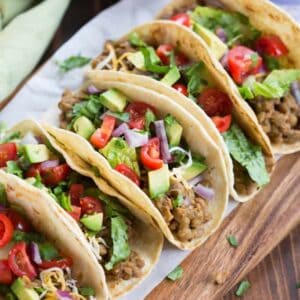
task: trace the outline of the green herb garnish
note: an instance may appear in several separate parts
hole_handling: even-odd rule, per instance
[[[55,259],[59,257],[59,254],[56,248],[51,244],[47,242],[43,243],[41,243],[37,246],[39,246],[39,250],[42,258],[42,260],[46,260],[47,261]]]
[[[7,173],[9,173],[15,175],[21,178],[23,178],[23,172],[22,170],[17,163],[18,162],[13,161],[9,161],[8,160],[6,169]]]
[[[39,234],[35,233],[28,232],[28,233],[26,232],[15,230],[13,236],[13,241],[16,242],[22,241],[29,242],[42,242],[44,239],[44,237]]]
[[[57,61],[56,63],[58,66],[61,72],[67,72],[73,69],[82,67],[83,66],[87,64],[91,61],[91,58],[86,57],[79,55],[75,56],[71,56],[63,61],[61,62]]]
[[[184,199],[182,195],[180,193],[176,198],[172,200],[172,202],[173,208],[177,208],[181,206],[183,203]]]
[[[230,245],[235,248],[237,248],[238,244],[236,237],[233,235],[229,235],[231,236],[227,236],[227,240]]]
[[[176,268],[167,275],[167,278],[170,280],[175,281],[181,278],[183,274],[183,268],[181,266],[177,266]]]
[[[235,294],[238,297],[242,297],[251,286],[250,282],[246,280],[244,281],[242,281],[239,286]]]
[[[95,296],[95,292],[93,288],[89,287],[82,287],[77,290],[79,290],[79,294],[83,296]]]

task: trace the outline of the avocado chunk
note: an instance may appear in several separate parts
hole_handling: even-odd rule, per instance
[[[31,288],[27,288],[25,283],[22,278],[17,278],[11,286],[11,289],[15,295],[16,295],[19,300],[39,300],[39,296],[37,292],[33,289]]]
[[[135,148],[129,146],[126,142],[126,141],[121,138],[112,138],[108,144],[103,148],[99,150],[105,157],[113,168],[115,168],[118,164],[123,163],[125,164],[133,170],[134,170],[137,175],[139,175],[140,174],[136,150]]]
[[[166,131],[167,136],[169,144],[170,147],[174,147],[179,145],[180,143],[183,131],[183,128],[178,122],[175,118],[170,115],[168,115],[164,120]]]
[[[111,111],[114,112],[123,112],[126,106],[127,102],[127,96],[122,93],[116,89],[111,89],[101,94],[100,98],[103,105]]]
[[[141,70],[146,71],[145,65],[145,61],[143,53],[140,51],[136,51],[138,52],[130,53],[128,54],[127,58],[137,69]],[[160,60],[155,51],[153,47],[147,47],[148,50],[150,54],[150,60],[152,64],[156,64],[160,63]]]
[[[103,213],[96,213],[98,214],[90,215],[86,216],[80,219],[80,222],[88,229],[94,232],[98,232],[101,230],[103,222]]]
[[[96,129],[92,122],[86,117],[85,116],[81,116],[74,122],[73,127],[75,132],[81,136],[86,139],[89,139]]]
[[[175,66],[169,70],[161,80],[161,82],[167,85],[171,86],[177,82],[180,78],[180,73],[177,67]]]
[[[169,190],[170,186],[170,175],[168,167],[168,165],[164,163],[163,167],[157,170],[152,171],[148,172],[148,179],[150,198],[154,199],[165,193]]]
[[[228,50],[228,46],[219,39],[213,32],[202,26],[197,23],[194,23],[194,27],[193,28],[196,33],[202,37],[212,51],[215,56],[218,60],[221,59]]]
[[[49,150],[46,145],[42,144],[27,144],[29,145],[24,145],[23,147],[26,158],[28,159],[30,163],[37,163],[49,160],[51,155],[50,151]]]
[[[190,180],[197,176],[203,172],[207,169],[207,165],[206,165],[202,162],[195,160],[192,163],[192,165],[185,169],[182,173],[182,177],[186,180]]]

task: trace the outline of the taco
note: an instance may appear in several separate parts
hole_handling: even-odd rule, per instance
[[[255,114],[264,131],[268,135],[275,153],[282,154],[292,153],[300,150],[300,64],[299,60],[300,54],[299,46],[300,42],[300,26],[282,10],[268,0],[256,1],[234,0],[202,1],[174,0],[160,12],[158,18],[171,20],[190,28],[205,40],[215,56],[221,63],[232,80],[228,85],[231,93],[239,95],[246,101]],[[227,82],[231,79],[224,78]]]
[[[222,158],[222,154],[205,131],[193,117],[187,116],[179,105],[164,96],[137,86],[123,83],[99,81],[96,74],[77,94],[68,92],[68,97],[59,104],[64,109],[61,118],[61,125],[67,125],[67,130],[54,128],[45,125],[46,130],[60,143],[77,154],[81,158],[97,168],[101,176],[113,187],[118,190],[147,213],[153,217],[168,240],[181,249],[193,249],[205,241],[221,222],[228,200],[228,187],[225,166]]]
[[[200,122],[222,151],[226,166],[230,192],[234,199],[243,202],[252,198],[263,186],[269,182],[269,178],[274,165],[272,150],[268,139],[259,125],[254,114],[249,112],[247,105],[237,96],[228,92],[228,87],[223,77],[227,76],[220,66],[217,66],[211,57],[206,46],[198,36],[187,29],[172,22],[164,21],[156,21],[138,27],[131,33],[115,42],[107,42],[106,50],[93,61],[92,67],[97,68],[126,71],[128,75],[105,72],[100,80],[118,80],[131,82],[167,96],[179,104]],[[65,93],[64,103],[68,103],[68,93]]]
[[[32,209],[51,206],[68,226],[87,249],[85,255],[91,256],[91,261],[101,270],[102,280],[102,285],[107,286],[112,297],[118,297],[137,286],[150,272],[159,258],[163,243],[163,236],[150,217],[139,208],[114,190],[93,170],[93,166],[86,163],[78,156],[65,150],[64,145],[59,146],[54,139],[50,136],[33,121],[24,121],[13,128],[4,136],[0,145],[1,160],[0,165],[5,173],[13,179],[12,186],[20,184],[27,193],[21,201],[31,201],[28,197],[29,191],[36,195],[36,204]],[[92,272],[86,268],[89,277],[93,277]]]

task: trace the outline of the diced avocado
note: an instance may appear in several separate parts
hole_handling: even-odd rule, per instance
[[[126,106],[127,102],[127,96],[122,93],[116,89],[111,89],[101,94],[100,98],[103,105],[107,108],[113,112],[123,112]]]
[[[194,23],[194,31],[202,37],[212,51],[215,56],[218,60],[221,59],[228,50],[228,46],[219,39],[213,32],[202,26],[197,23]]]
[[[39,300],[39,296],[37,292],[34,289],[26,287],[26,285],[23,279],[21,278],[17,278],[11,286],[11,289],[15,295],[16,295],[19,300]]]
[[[170,175],[168,167],[168,165],[164,163],[163,167],[157,170],[152,171],[148,172],[148,179],[150,198],[154,199],[168,191],[170,187]]]
[[[81,116],[74,122],[73,127],[75,132],[81,136],[86,139],[89,139],[96,129],[92,122],[86,117],[85,116]]]
[[[166,73],[164,77],[161,80],[161,82],[167,85],[171,86],[179,80],[181,75],[177,67],[175,66],[171,68],[168,73]]]
[[[170,115],[168,115],[164,120],[165,126],[169,144],[170,148],[171,147],[179,146],[182,135],[183,130],[182,126],[178,123],[176,119]]]
[[[99,150],[106,158],[112,167],[115,168],[118,164],[123,163],[125,164],[133,170],[134,170],[136,174],[140,174],[137,157],[136,149],[132,147],[129,146],[126,142],[126,141],[121,138],[112,138],[108,144],[103,148]]]
[[[86,216],[80,219],[80,222],[88,229],[94,232],[98,232],[101,230],[103,222],[103,213],[97,213],[97,214]]]
[[[197,176],[207,169],[207,164],[206,166],[203,162],[197,161],[193,161],[192,165],[184,170],[182,173],[182,177],[186,180],[190,180],[195,177]]]
[[[143,52],[137,51],[139,52],[136,52],[128,54],[127,58],[136,68],[141,70],[145,70],[145,64],[144,57],[142,53]]]
[[[28,144],[30,145],[25,145],[23,146],[24,152],[26,156],[30,163],[37,163],[45,161],[50,159],[51,154],[49,150],[46,145],[42,144]]]

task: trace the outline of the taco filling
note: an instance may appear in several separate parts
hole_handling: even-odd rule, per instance
[[[70,168],[63,158],[49,143],[45,138],[33,135],[29,132],[20,140],[18,132],[8,134],[3,139],[4,143],[0,144],[0,167],[7,172],[22,178],[34,186],[47,192],[79,225],[91,247],[92,250],[100,264],[102,265],[109,280],[116,282],[133,278],[138,278],[142,276],[145,263],[138,253],[131,249],[130,245],[137,235],[135,228],[135,219],[126,208],[119,204],[116,199],[107,195],[100,191],[92,180],[77,173]]]
[[[5,296],[5,299],[30,299],[34,300],[43,299],[95,299],[95,291],[90,287],[79,286],[77,281],[72,276],[72,259],[59,252],[42,234],[36,232],[29,221],[23,213],[21,208],[17,206],[10,206],[7,201],[6,193],[3,185],[0,185],[0,202],[1,206],[0,213],[0,252],[1,256],[0,263],[0,296]]]
[[[171,115],[160,117],[158,111],[151,106],[142,102],[130,102],[126,95],[115,89],[100,91],[90,86],[86,89],[81,91],[80,96],[71,95],[69,91],[62,99],[59,105],[62,111],[61,118],[62,126],[68,123],[68,129],[77,133],[88,140],[107,160],[114,169],[130,179],[148,195],[161,213],[173,234],[182,241],[188,241],[200,237],[203,233],[204,225],[211,220],[211,215],[208,209],[207,201],[213,201],[214,191],[211,187],[210,176],[204,158],[193,155],[183,137],[183,126]],[[72,97],[73,104],[72,108],[69,104]]]
[[[239,194],[245,195],[249,195],[258,188],[268,183],[269,179],[268,171],[271,167],[271,163],[264,155],[260,146],[254,144],[238,124],[233,115],[233,105],[229,96],[217,88],[209,72],[203,62],[194,62],[189,60],[180,50],[180,45],[162,44],[164,45],[148,45],[142,40],[136,32],[132,32],[128,41],[112,42],[107,42],[105,51],[92,62],[94,68],[114,69],[144,75],[150,76],[175,89],[198,104],[212,120],[219,131],[222,134],[235,165],[235,188]],[[64,96],[60,104],[61,109],[66,109],[64,116],[67,118],[72,118],[72,112],[69,108],[70,99],[75,104],[78,100],[67,92]]]
[[[300,140],[300,88],[299,84],[300,70],[293,68],[293,64],[288,57],[289,51],[281,38],[277,35],[264,33],[255,28],[255,24],[251,24],[247,17],[237,12],[231,12],[221,5],[217,7],[205,6],[207,1],[199,1],[199,7],[195,2],[175,10],[171,14],[162,16],[163,18],[172,20],[180,24],[191,28],[204,39],[237,85],[243,98],[248,101],[257,116],[259,122],[274,145],[292,144]]]

